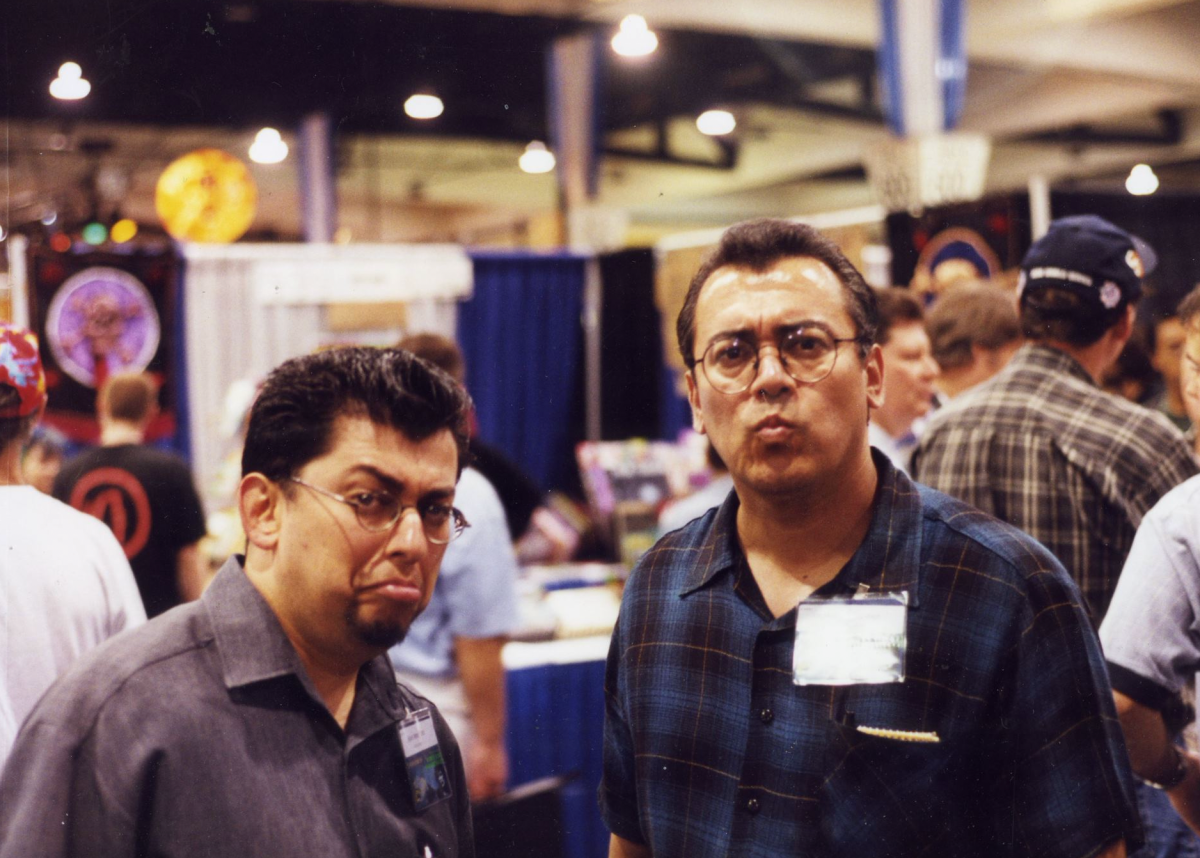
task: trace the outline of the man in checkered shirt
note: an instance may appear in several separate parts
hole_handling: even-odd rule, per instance
[[[1016,529],[909,479],[867,443],[868,414],[881,404],[884,361],[875,337],[879,314],[874,294],[836,246],[810,228],[785,221],[757,221],[733,227],[694,278],[677,324],[694,423],[728,464],[735,488],[722,505],[665,537],[641,559],[627,583],[607,665],[602,811],[612,834],[610,857],[773,858],[777,856],[1123,856],[1142,842],[1128,765],[1100,652],[1077,587],[1049,552]]]
[[[1021,528],[1051,550],[1080,585],[1097,625],[1103,618],[1143,515],[1169,490],[1197,472],[1197,464],[1183,436],[1163,416],[1100,390],[1096,381],[1116,360],[1132,332],[1142,278],[1154,265],[1154,253],[1144,242],[1097,216],[1068,217],[1053,222],[1046,235],[1032,246],[1022,264],[1018,298],[1021,323],[1028,342],[992,380],[954,400],[931,419],[914,458],[914,478]]]

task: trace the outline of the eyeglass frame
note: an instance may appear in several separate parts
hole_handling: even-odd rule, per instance
[[[802,323],[791,326],[783,326],[787,335],[809,328],[814,328],[828,334],[834,345],[834,356],[826,373],[819,378],[808,380],[796,378],[788,368],[788,363],[779,347],[779,336],[773,340],[779,355],[779,361],[784,372],[797,384],[817,384],[830,376],[836,365],[840,344],[853,341],[859,345],[861,354],[865,357],[867,351],[873,343],[872,339],[861,334],[851,337],[833,337],[831,332],[824,324]],[[688,368],[695,375],[696,367],[700,365],[700,371],[714,390],[724,395],[739,395],[752,387],[758,376],[761,364],[761,348],[767,343],[759,343],[755,350],[754,369],[746,386],[735,390],[723,390],[712,381],[704,367],[704,361],[708,353],[721,341],[720,337],[710,341],[699,359],[693,358]],[[739,332],[734,332],[729,338],[735,338]]]
[[[413,509],[417,511],[421,524],[422,533],[429,542],[438,545],[447,545],[460,537],[471,525],[461,510],[451,505],[450,512],[452,522],[450,537],[444,541],[431,536],[426,528],[420,504],[400,504],[394,518],[382,527],[373,528],[364,523],[361,517],[360,505],[347,497],[315,485],[295,476],[288,476],[285,480],[308,488],[320,494],[345,504],[354,510],[356,520],[363,529],[371,533],[384,533],[393,528],[401,519],[406,510]],[[367,492],[365,493],[377,495],[381,492]]]

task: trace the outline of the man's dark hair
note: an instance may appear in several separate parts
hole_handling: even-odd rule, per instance
[[[1200,318],[1200,284],[1197,284],[1180,302],[1176,311],[1176,315],[1185,328],[1189,328],[1195,325]]]
[[[109,377],[101,387],[97,401],[97,410],[114,420],[131,423],[140,423],[149,416],[157,403],[158,387],[149,374],[141,372],[115,374]]]
[[[697,359],[693,353],[695,345],[696,308],[702,287],[717,269],[727,266],[747,268],[755,272],[764,272],[786,258],[813,257],[828,266],[842,283],[846,297],[846,306],[860,341],[860,354],[864,356],[875,339],[878,322],[878,311],[874,292],[836,244],[808,225],[777,219],[759,219],[734,225],[724,232],[717,246],[693,277],[677,320],[676,331],[680,352],[686,366],[693,367]]]
[[[423,332],[405,336],[396,344],[396,348],[403,349],[432,364],[462,384],[464,377],[464,361],[460,350],[453,340],[436,333]]]
[[[355,347],[334,349],[288,360],[270,373],[251,409],[242,458],[242,475],[257,472],[278,483],[297,473],[307,463],[329,451],[333,424],[340,417],[365,417],[376,423],[394,428],[416,443],[449,428],[458,449],[458,472],[467,464],[468,418],[470,400],[464,389],[445,373],[417,359],[405,350]]]
[[[32,432],[41,414],[36,413],[18,417],[0,418],[0,452],[15,442],[24,444]],[[17,389],[7,384],[0,384],[0,412],[7,410],[16,410],[20,403],[20,395]]]
[[[885,345],[889,340],[893,328],[912,323],[923,324],[925,319],[924,309],[920,301],[908,288],[890,287],[876,290],[875,295],[877,300],[879,321],[877,326],[875,340],[881,345]]]
[[[1133,302],[1123,298],[1114,308],[1098,312],[1093,305],[1074,292],[1054,287],[1043,287],[1032,291],[1028,290],[1021,296],[1019,312],[1022,332],[1030,341],[1057,341],[1081,348],[1094,344],[1124,317],[1126,307]]]
[[[972,364],[974,345],[993,351],[1021,339],[1021,329],[1013,294],[995,286],[980,284],[953,288],[940,297],[927,315],[926,326],[931,343],[933,356],[943,370],[957,369]]]

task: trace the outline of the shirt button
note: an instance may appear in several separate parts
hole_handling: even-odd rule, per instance
[[[753,815],[756,814],[760,811],[760,803],[758,799],[754,797],[750,797],[745,803],[745,808],[747,812]]]
[[[768,708],[765,708],[760,711],[759,716],[762,723],[769,724],[774,720],[774,714],[772,710]]]

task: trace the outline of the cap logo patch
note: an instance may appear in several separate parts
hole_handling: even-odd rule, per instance
[[[1121,299],[1121,291],[1118,285],[1112,281],[1105,281],[1100,290],[1099,295],[1101,302],[1105,308],[1111,309],[1117,306]]]
[[[1140,280],[1145,276],[1144,266],[1140,256],[1135,250],[1131,248],[1126,252],[1125,261],[1134,272]]]

